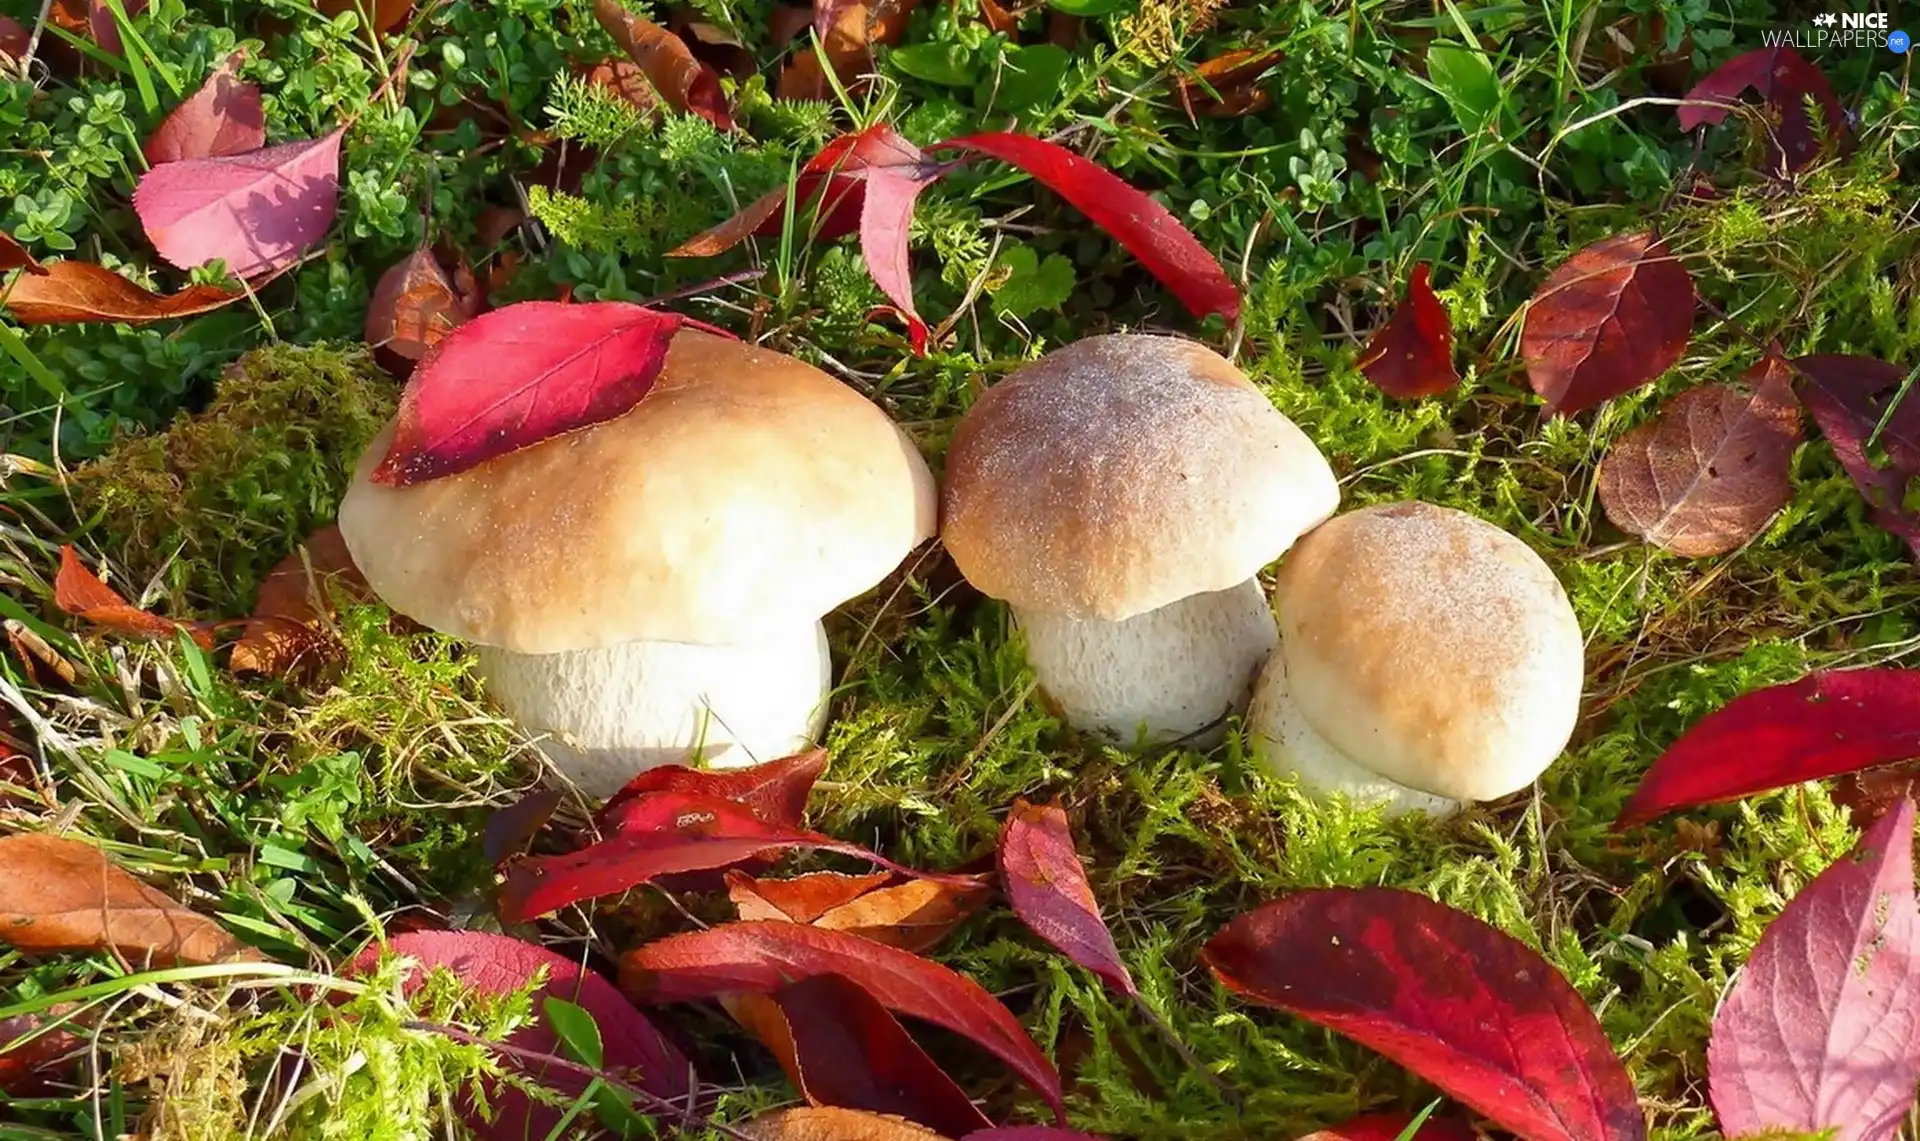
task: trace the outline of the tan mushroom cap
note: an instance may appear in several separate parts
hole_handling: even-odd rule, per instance
[[[919,451],[883,411],[853,389],[794,358],[708,333],[683,329],[673,340],[662,372],[649,395],[622,417],[496,458],[464,472],[401,489],[368,480],[393,435],[390,423],[362,457],[338,515],[342,534],[371,587],[395,609],[443,633],[521,653],[553,653],[645,640],[713,644],[749,641],[818,617],[878,583],[937,528],[937,487]]]
[[[947,455],[942,540],[965,577],[984,593],[1019,606],[1071,617],[1119,621],[1197,594],[1226,590],[1250,579],[1338,506],[1339,489],[1331,468],[1312,442],[1231,363],[1200,344],[1169,337],[1119,334],[1087,338],[1052,352],[988,388],[961,419]]]
[[[1545,562],[1522,541],[1467,513],[1415,501],[1365,508],[1331,519],[1301,539],[1281,564],[1274,595],[1292,697],[1315,732],[1352,760],[1403,786],[1461,800],[1489,800],[1527,786],[1560,755],[1576,726],[1583,679],[1583,638],[1566,593]]]
[[[777,1111],[757,1118],[740,1127],[740,1131],[757,1141],[945,1141],[942,1135],[900,1117],[839,1108],[807,1107]]]

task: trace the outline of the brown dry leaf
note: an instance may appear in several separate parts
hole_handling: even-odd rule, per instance
[[[994,0],[979,0],[980,15],[991,31],[1011,36],[1017,33],[1019,20],[1016,16]]]
[[[941,1135],[900,1118],[836,1108],[797,1108],[766,1114],[742,1126],[740,1131],[757,1141],[943,1141]]]
[[[642,113],[644,119],[650,123],[659,117],[660,97],[653,85],[638,64],[626,59],[609,59],[586,69],[585,78],[588,83],[605,89]]]
[[[417,362],[456,327],[473,318],[479,311],[479,297],[458,291],[430,249],[424,246],[383,273],[374,290],[366,316],[365,339],[369,346],[386,350],[405,361]]]
[[[205,627],[162,617],[131,605],[82,564],[72,546],[68,544],[61,549],[61,565],[54,581],[54,602],[61,611],[114,632],[137,637],[167,638],[184,629],[205,649],[212,649],[212,633]]]
[[[857,876],[826,872],[785,879],[757,879],[735,869],[725,874],[728,892],[741,920],[780,920],[799,923],[812,923],[822,915],[853,901],[892,879],[890,871]]]
[[[1252,113],[1271,105],[1271,94],[1264,88],[1256,85],[1261,76],[1284,58],[1285,53],[1277,50],[1237,49],[1199,64],[1191,75],[1183,76],[1175,81],[1174,92],[1187,116],[1229,117]]]
[[[983,904],[990,890],[984,882],[973,888],[957,888],[953,885],[924,880],[912,880],[893,887],[876,890],[828,911],[811,922],[813,926],[844,931],[915,953],[924,953],[940,942]]]
[[[1598,496],[1609,520],[1664,550],[1689,558],[1717,556],[1737,549],[1759,534],[1792,497],[1789,461],[1802,435],[1799,407],[1791,388],[1791,372],[1785,362],[1770,354],[1746,374],[1752,393],[1719,384],[1689,389],[1665,404],[1654,420],[1625,434],[1609,450],[1598,471]]]
[[[414,6],[414,0],[316,0],[316,7],[331,19],[348,10],[359,12],[364,8],[370,11],[374,31],[382,33],[389,31],[406,20]]]
[[[78,684],[78,670],[76,666],[38,634],[25,624],[15,619],[6,619],[0,626],[5,632],[8,642],[34,685],[43,686],[48,683],[43,670],[68,688]]]
[[[87,951],[111,948],[133,963],[200,964],[234,961],[261,961],[263,957],[231,936],[215,922],[184,907],[107,860],[97,848],[78,841],[34,833],[0,837],[0,940],[26,951]]]
[[[112,271],[93,263],[65,260],[44,266],[44,273],[19,275],[5,292],[0,302],[23,325],[104,321],[138,323],[196,315],[220,308],[241,298],[245,294],[211,285],[195,285],[169,296],[156,295]]]
[[[820,0],[811,24],[820,34],[821,47],[841,82],[852,87],[873,65],[872,46],[897,44],[905,35],[911,15],[919,0]],[[819,54],[810,42],[802,45],[783,71],[778,91],[780,99],[827,100],[833,91],[820,64]],[[793,35],[804,33],[804,23]]]
[[[28,250],[4,230],[0,230],[0,272],[24,267],[30,274],[44,275],[47,271],[32,255]],[[0,297],[5,297],[5,291],[0,289]]]
[[[718,75],[695,58],[687,44],[673,33],[623,7],[617,0],[594,0],[595,17],[645,75],[667,105],[677,111],[695,113],[724,131],[733,129],[733,121],[720,90]]]
[[[811,8],[788,5],[776,5],[769,14],[768,23],[769,43],[776,48],[785,48],[789,43],[812,25],[813,18]]]
[[[340,596],[360,602],[371,598],[371,590],[348,551],[337,525],[330,525],[311,536],[302,547],[281,560],[262,582],[253,612],[229,658],[230,670],[286,677],[301,667],[326,659],[337,647],[325,627]]]

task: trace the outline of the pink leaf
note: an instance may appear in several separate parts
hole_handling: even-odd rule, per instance
[[[466,471],[496,457],[624,415],[650,391],[683,320],[676,314],[622,302],[574,304],[530,300],[486,313],[452,331],[420,362],[403,395],[391,445],[371,477],[379,484],[403,486]]]
[[[1616,829],[1644,823],[1676,809],[1720,802],[1920,756],[1920,669],[1867,668],[1841,671],[1819,671],[1793,683],[1746,693],[1698,722],[1654,762],[1618,816]]]
[[[870,276],[901,313],[907,324],[914,354],[925,355],[928,329],[913,304],[908,242],[910,224],[917,196],[937,175],[920,169],[906,174],[895,168],[875,167],[867,171],[865,197],[861,217],[861,246]]]
[[[673,791],[717,797],[739,802],[768,823],[799,827],[811,790],[827,766],[827,751],[818,748],[746,768],[719,770],[700,770],[674,765],[658,766],[638,774],[605,803],[596,818],[604,830],[619,831],[622,806],[645,793]]]
[[[1821,144],[1806,108],[1809,97],[1819,105],[1826,130],[1837,133],[1845,131],[1845,114],[1824,74],[1787,45],[1755,49],[1727,61],[1686,93],[1685,103],[1676,110],[1683,131],[1691,131],[1703,124],[1720,124],[1743,91],[1751,88],[1767,103],[1779,121],[1770,141],[1775,155],[1787,170],[1799,170],[1818,156]]]
[[[238,68],[245,58],[245,49],[232,52],[196,92],[174,110],[147,141],[144,152],[151,165],[192,159],[228,156],[261,149],[265,144],[264,115],[260,88],[237,79]]]
[[[170,162],[152,168],[139,180],[133,204],[150,241],[169,263],[187,270],[221,258],[232,275],[247,280],[286,267],[325,236],[335,217],[338,201],[340,149],[345,127],[319,138],[269,147],[244,154]]]
[[[1767,930],[1716,1014],[1708,1055],[1710,1097],[1725,1134],[1739,1137],[1777,1129],[1815,1134],[1831,1128],[1833,1141],[1891,1141],[1908,1115],[1920,1073],[1920,908],[1916,908],[1912,860],[1914,807],[1905,799],[1865,835],[1854,852],[1833,864],[1795,897]]]
[[[1078,964],[1090,970],[1129,997],[1138,992],[1101,917],[1073,842],[1064,811],[1056,806],[1035,806],[1022,799],[1015,802],[1001,833],[998,853],[1001,872],[1013,910],[1031,930]]]

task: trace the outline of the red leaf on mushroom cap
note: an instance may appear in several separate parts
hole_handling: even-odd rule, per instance
[[[133,204],[147,236],[164,259],[181,269],[191,269],[221,258],[232,275],[249,280],[285,268],[326,235],[338,208],[340,151],[344,127],[318,138],[268,147],[243,154],[169,162],[152,168],[138,181]]]
[[[1682,130],[1690,132],[1702,124],[1721,124],[1743,91],[1751,88],[1770,106],[1779,122],[1769,138],[1775,157],[1788,171],[1798,170],[1819,156],[1822,143],[1807,109],[1809,99],[1818,104],[1826,131],[1844,136],[1846,115],[1822,71],[1785,45],[1753,50],[1728,60],[1688,91],[1677,113]]]
[[[1676,809],[1720,802],[1920,756],[1920,670],[1883,668],[1819,671],[1792,683],[1745,693],[1693,726],[1654,762],[1615,821],[1615,829],[1645,823]]]
[[[827,752],[817,748],[757,765],[735,769],[701,770],[674,765],[656,766],[637,775],[607,801],[596,817],[604,830],[618,831],[622,806],[645,793],[671,791],[711,796],[738,802],[769,823],[798,827],[802,821],[811,790],[827,767]]]
[[[1011,809],[1000,836],[998,852],[1000,870],[1013,910],[1030,929],[1082,967],[1090,970],[1129,997],[1138,993],[1101,916],[1073,842],[1065,812],[1057,806],[1035,806],[1020,798]]]
[[[1359,370],[1384,392],[1399,399],[1415,399],[1445,392],[1458,384],[1460,379],[1452,360],[1452,332],[1449,317],[1430,286],[1428,263],[1415,265],[1403,302],[1370,340],[1358,359]]]
[[[1920,555],[1920,516],[1908,504],[1908,489],[1920,471],[1920,399],[1901,395],[1906,373],[1896,366],[1872,358],[1846,355],[1814,355],[1791,361],[1801,375],[1796,391],[1867,504],[1870,518]],[[1877,445],[1884,454],[1885,464],[1870,452],[1878,430]]]
[[[1806,886],[1768,927],[1716,1013],[1708,1053],[1709,1092],[1724,1134],[1738,1137],[1779,1130],[1810,1134],[1832,1129],[1834,1141],[1891,1141],[1908,1115],[1920,1077],[1920,908],[1916,908],[1912,860],[1914,807],[1904,799],[1863,837],[1858,846]]]
[[[1530,301],[1521,337],[1521,350],[1533,389],[1546,400],[1549,414],[1572,415],[1653,380],[1679,360],[1686,347],[1694,322],[1695,296],[1691,276],[1660,239],[1647,232],[1612,236],[1578,251],[1550,275]]]
[[[193,95],[174,109],[149,138],[143,150],[151,165],[184,160],[234,155],[262,148],[266,143],[262,94],[257,86],[237,79],[238,68],[246,57],[243,49],[232,52]]]
[[[1229,989],[1316,1022],[1385,1055],[1525,1141],[1644,1141],[1648,1133],[1632,1081],[1587,1004],[1559,972],[1523,943],[1475,918],[1412,892],[1383,888],[1303,890],[1237,918],[1207,945],[1202,958]]]

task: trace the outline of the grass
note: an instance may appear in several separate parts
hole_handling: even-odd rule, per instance
[[[1847,814],[1817,786],[1758,798],[1619,837],[1606,828],[1641,772],[1685,727],[1737,694],[1824,666],[1907,662],[1920,644],[1919,592],[1905,548],[1875,526],[1823,442],[1796,452],[1794,504],[1756,541],[1724,559],[1681,561],[1627,540],[1598,512],[1593,473],[1608,444],[1685,386],[1737,377],[1775,337],[1787,349],[1920,360],[1920,259],[1906,58],[1866,51],[1818,58],[1861,123],[1859,147],[1785,189],[1749,172],[1764,130],[1748,116],[1691,141],[1673,125],[1671,97],[1785,16],[1760,3],[1486,5],[1143,2],[1083,26],[1062,83],[1017,110],[1020,129],[1064,136],[1162,197],[1247,286],[1243,329],[1205,328],[1317,442],[1339,471],[1348,506],[1413,497],[1465,508],[1521,536],[1557,569],[1589,638],[1585,718],[1570,750],[1531,791],[1436,825],[1312,802],[1252,768],[1237,733],[1216,751],[1131,757],[1081,743],[1040,708],[1004,607],[971,593],[936,548],[829,621],[841,678],[812,825],[925,867],[980,861],[1014,796],[1063,798],[1103,906],[1147,999],[1245,1103],[1232,1106],[1094,978],[1042,949],[1001,906],[970,921],[939,954],[1007,1000],[1068,1076],[1075,1126],[1114,1138],[1286,1138],[1370,1109],[1420,1110],[1435,1091],[1346,1040],[1230,998],[1195,963],[1198,946],[1234,914],[1296,886],[1407,886],[1479,915],[1540,950],[1585,995],[1628,1064],[1661,1141],[1712,1137],[1703,1052],[1716,1000],[1772,916],[1856,836]],[[904,43],[949,45],[972,82],[929,82],[881,60],[882,81],[844,105],[776,101],[771,67],[732,86],[746,139],[682,115],[647,120],[566,77],[571,61],[611,51],[582,2],[423,3],[395,39],[296,4],[160,3],[122,23],[141,36],[123,67],[58,59],[43,90],[7,86],[0,111],[22,140],[0,155],[1,222],[43,257],[67,251],[169,284],[125,208],[144,135],[233,43],[246,41],[276,142],[352,118],[335,241],[249,306],[162,325],[9,330],[1,606],[77,667],[76,683],[0,659],[0,693],[34,758],[0,776],[0,828],[81,835],[290,967],[159,974],[99,953],[33,957],[0,948],[0,1018],[56,1006],[97,1050],[69,1080],[9,1107],[0,1138],[419,1137],[487,1061],[482,1051],[402,1028],[410,1012],[485,1033],[528,1015],[450,986],[403,1003],[386,975],[349,985],[338,967],[371,933],[425,921],[494,928],[479,838],[488,815],[537,783],[533,753],[485,705],[460,647],[368,605],[341,615],[342,666],[310,685],[235,678],[188,643],[133,643],[71,630],[49,602],[57,546],[74,541],[128,595],[175,616],[241,616],[265,570],[332,512],[350,461],[397,392],[353,346],[377,273],[429,238],[514,273],[498,297],[648,298],[750,267],[761,276],[701,291],[685,309],[827,368],[874,397],[938,460],[955,419],[982,386],[1050,347],[1105,328],[1192,328],[1135,264],[1058,202],[990,164],[961,170],[927,193],[913,225],[917,301],[934,324],[954,313],[953,341],[912,359],[851,248],[786,237],[719,260],[664,260],[663,251],[771,187],[845,124],[889,119],[918,142],[1008,121],[998,93],[1008,50],[962,3],[915,9]],[[1514,353],[1516,309],[1555,263],[1587,240],[1657,221],[1725,321],[1703,321],[1685,358],[1655,385],[1572,420],[1541,421]],[[1414,405],[1386,400],[1352,366],[1415,261],[1429,261],[1463,344],[1461,389]],[[727,1116],[792,1099],[766,1054],[716,1014],[674,1012]],[[561,953],[606,956],[725,906],[640,892],[540,932]],[[1283,49],[1258,113],[1188,121],[1164,80],[1240,45]],[[928,1036],[964,1086],[1002,1111],[1016,1090],[968,1047]],[[701,0],[696,9],[770,62],[766,3]],[[537,221],[484,245],[486,215],[525,197]],[[1715,175],[1721,198],[1675,202],[1669,191],[1694,169]],[[562,147],[599,160],[552,185]],[[346,1006],[323,1009],[296,982],[339,990]],[[1022,39],[1042,43],[1047,14],[1026,16]]]

